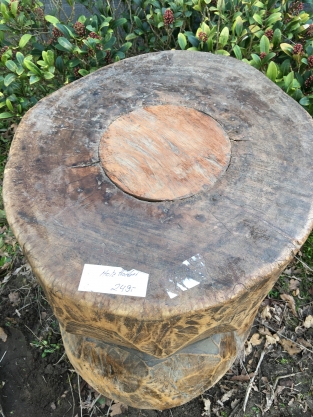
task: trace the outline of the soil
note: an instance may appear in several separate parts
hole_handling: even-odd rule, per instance
[[[143,410],[127,407],[103,397],[78,376],[67,359],[64,352],[58,324],[41,290],[24,258],[20,255],[15,261],[10,272],[7,271],[0,288],[0,417],[73,417],[92,416],[151,417],[216,416],[220,417],[291,416],[311,417],[313,413],[313,370],[312,353],[313,326],[304,326],[313,314],[312,301],[302,303],[295,316],[292,312],[292,302],[281,299],[280,294],[289,292],[292,299],[297,301],[297,296],[291,289],[298,285],[293,279],[297,266],[292,267],[277,284],[270,297],[263,302],[247,343],[246,350],[222,379],[212,388],[199,397],[182,406],[161,412],[156,410]],[[242,408],[247,389],[259,362],[261,363],[250,392],[245,412]],[[297,342],[286,344],[286,337]],[[306,279],[310,286],[312,278],[306,274]]]

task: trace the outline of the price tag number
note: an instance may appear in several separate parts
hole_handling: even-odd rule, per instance
[[[128,271],[120,267],[101,265],[85,264],[83,270],[78,290],[81,291],[95,292],[125,296],[138,297],[146,297],[146,294],[149,276],[147,273],[133,269]]]
[[[130,285],[116,284],[110,289],[113,291],[115,291],[121,293],[125,292],[127,293],[131,293],[136,287]]]

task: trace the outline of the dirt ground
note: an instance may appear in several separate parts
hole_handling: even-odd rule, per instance
[[[141,410],[124,406],[100,395],[78,376],[65,356],[57,322],[25,259],[20,254],[9,268],[2,268],[0,282],[0,417],[78,417],[87,416],[92,417],[120,415],[122,417],[181,417],[186,416],[251,417],[265,415],[270,417],[283,416],[297,416],[308,417],[313,415],[313,345],[313,307],[312,303],[313,283],[313,270],[300,258],[286,270],[261,307],[245,347],[245,351],[219,383],[199,397],[182,406],[161,412],[156,410]],[[247,405],[243,412],[244,397],[247,396]]]

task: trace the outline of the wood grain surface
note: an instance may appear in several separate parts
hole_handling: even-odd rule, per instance
[[[124,191],[139,198],[152,201],[171,200],[188,197],[203,191],[207,191],[225,171],[230,159],[231,144],[226,134],[216,121],[207,115],[193,109],[180,106],[164,105],[140,108],[120,117],[110,125],[100,142],[100,159],[105,172],[112,181]]]
[[[232,58],[190,51],[170,51],[134,57],[104,68],[67,86],[45,98],[26,114],[18,128],[11,149],[4,180],[4,201],[8,220],[65,331],[69,334],[91,338],[141,352],[159,359],[166,358],[186,347],[216,334],[235,334],[240,337],[247,332],[261,302],[281,272],[301,247],[313,227],[313,138],[312,119],[298,104],[258,71],[246,64]],[[121,121],[126,136],[129,132],[126,125],[127,118],[149,118],[156,109],[158,121],[167,118],[166,108],[190,115],[191,120],[201,114],[201,123],[196,123],[196,130],[208,116],[215,121],[223,133],[218,138],[229,138],[231,149],[229,165],[227,161],[229,148],[217,149],[216,158],[223,154],[225,171],[210,183],[195,184],[186,180],[192,195],[182,198],[188,191],[176,194],[145,194],[151,187],[141,171],[137,179],[132,176],[130,189],[123,192],[122,186],[109,170],[113,147],[120,149],[125,145],[125,135],[118,144],[119,133],[111,134]],[[109,265],[138,270],[150,274],[146,298],[77,291],[84,264]],[[185,291],[181,291],[181,282],[188,276],[195,278],[198,273],[199,284]],[[163,136],[159,129],[153,135],[160,145]],[[190,144],[185,139],[181,152],[188,153]],[[140,167],[145,163],[141,150]],[[199,152],[198,145],[194,155],[207,155]],[[176,291],[177,296],[171,299],[169,294]],[[181,122],[183,131],[190,126]],[[162,178],[163,172],[158,172],[158,182]],[[168,189],[172,177],[167,175]],[[116,169],[119,158],[112,162]]]
[[[145,353],[135,350],[93,339],[68,333],[62,329],[62,335],[67,356],[77,372],[83,376],[85,380],[99,392],[112,399],[138,408],[162,410],[184,404],[196,396],[201,394],[217,382],[231,366],[238,353],[241,349],[246,335],[239,337],[233,332],[221,334],[216,334],[199,342],[194,343],[167,358],[159,359]]]

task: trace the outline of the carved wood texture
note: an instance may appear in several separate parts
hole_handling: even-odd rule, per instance
[[[26,114],[18,128],[11,149],[4,180],[4,200],[8,220],[62,326],[66,349],[76,369],[102,392],[129,404],[150,408],[170,407],[189,400],[220,378],[234,359],[250,327],[259,305],[281,272],[299,249],[312,229],[313,217],[313,138],[312,119],[300,106],[254,68],[232,58],[196,52],[170,51],[131,58],[107,67],[69,85],[45,98]],[[149,274],[147,296],[143,298],[77,291],[83,267],[87,263],[135,269]],[[145,148],[137,149],[126,139],[136,131],[136,141],[153,137],[158,146],[157,157],[168,156],[175,162],[160,161],[160,170],[153,167],[147,178],[144,163],[151,163],[151,153],[144,159]],[[194,147],[191,176],[183,172],[181,188],[175,151],[188,159],[191,144],[187,137],[190,133]],[[185,260],[190,260],[188,272],[194,278],[199,273],[199,285],[182,292],[178,284],[186,275]],[[208,373],[201,380],[192,355],[198,355]],[[166,137],[171,113],[175,130],[181,132],[182,142],[174,135]],[[120,163],[123,148],[137,157],[135,162]],[[157,385],[168,377],[169,368],[173,369],[172,380],[176,389]],[[142,117],[146,122],[147,130],[138,126]],[[215,351],[211,349],[213,340],[218,340]],[[168,294],[177,291],[177,296],[171,299]],[[111,369],[115,376],[101,371]],[[227,350],[220,348],[224,339]],[[158,191],[154,181],[162,184]]]

